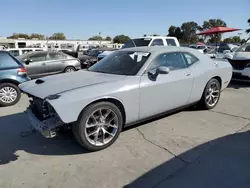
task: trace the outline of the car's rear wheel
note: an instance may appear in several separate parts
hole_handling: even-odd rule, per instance
[[[73,67],[66,67],[64,71],[66,73],[75,72],[77,70]]]
[[[204,109],[210,109],[214,108],[217,104],[220,98],[221,89],[221,85],[219,81],[217,79],[213,78],[212,78],[207,84],[204,90],[203,95],[200,101],[200,106]]]
[[[21,92],[19,88],[15,85],[11,83],[3,83],[1,84],[0,85],[0,106],[10,106],[15,104],[19,101],[21,96]]]
[[[122,115],[120,110],[115,104],[108,102],[98,102],[100,103],[95,103],[87,107],[81,114],[78,121],[73,125],[73,132],[77,141],[85,148],[90,151],[97,151],[106,148],[114,143],[118,137],[122,129],[123,121]]]

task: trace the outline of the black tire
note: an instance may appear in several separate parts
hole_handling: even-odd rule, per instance
[[[217,79],[213,78],[207,83],[207,84],[205,88],[201,99],[199,103],[199,107],[202,109],[209,110],[209,109],[213,109],[217,104],[220,98],[221,89],[221,85],[219,81]],[[215,105],[209,105],[206,99],[207,93],[211,85],[212,84],[217,84],[219,87],[218,99],[217,100],[214,104]]]
[[[80,144],[86,149],[89,151],[98,151],[104,149],[108,147],[114,143],[118,137],[122,129],[123,125],[123,119],[122,114],[120,110],[115,104],[108,102],[97,102],[99,103],[95,103],[85,108],[80,115],[77,122],[74,125],[73,123],[72,130],[74,135],[79,144]],[[112,139],[111,141],[104,145],[100,146],[96,146],[92,144],[88,141],[86,135],[85,136],[86,122],[87,121],[89,116],[99,108],[108,108],[110,109],[117,115],[118,123],[117,131],[115,135]]]
[[[5,102],[0,99],[0,106],[4,107],[9,106],[15,105],[20,99],[21,97],[21,92],[19,88],[15,84],[9,83],[1,83],[0,86],[0,90],[6,87],[12,88],[16,91],[17,95],[14,101],[9,103]]]
[[[64,70],[64,73],[73,72],[77,71],[76,70],[74,67],[70,66],[68,68],[67,66]]]

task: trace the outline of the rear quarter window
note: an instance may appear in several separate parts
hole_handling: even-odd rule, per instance
[[[0,53],[0,69],[14,68],[19,67],[19,66],[14,58],[12,57],[7,53]]]
[[[188,67],[194,64],[200,60],[197,58],[197,57],[190,53],[186,52],[185,52],[183,53],[182,53],[186,61],[187,67]]]
[[[177,46],[177,45],[174,39],[166,39],[167,45],[170,46]]]

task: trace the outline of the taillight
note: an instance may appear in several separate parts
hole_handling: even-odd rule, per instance
[[[21,75],[26,74],[27,73],[26,68],[22,67],[23,68],[18,68],[17,71],[18,74]]]

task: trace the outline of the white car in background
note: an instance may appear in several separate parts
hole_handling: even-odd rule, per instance
[[[176,37],[154,36],[146,36],[148,37],[143,37],[131,39],[124,44],[122,48],[122,49],[127,48],[136,47],[153,46],[180,46],[180,44],[177,38]],[[98,60],[98,61],[111,54],[114,51],[106,51],[101,54],[99,54],[97,58]]]
[[[230,58],[229,61],[231,64],[233,68],[233,79],[246,80],[250,80],[250,41],[248,41],[248,42],[239,47],[234,53],[233,57],[230,61]]]
[[[239,47],[235,47],[230,50],[226,50],[222,53],[224,53],[224,59],[233,59],[234,54]]]
[[[202,45],[193,44],[189,45],[190,48],[197,49],[199,52],[204,53],[204,50],[208,48],[206,45]]]
[[[46,51],[42,48],[8,48],[10,49],[5,49],[5,51],[7,51],[12,55],[16,57],[16,56],[20,56],[21,55],[29,52],[40,51]]]

